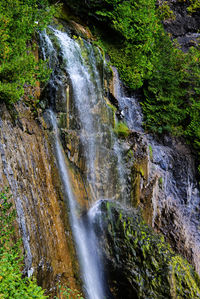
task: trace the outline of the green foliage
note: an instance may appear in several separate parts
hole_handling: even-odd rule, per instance
[[[30,279],[26,277],[22,277],[21,269],[22,265],[22,260],[20,257],[20,241],[16,241],[14,238],[14,231],[13,222],[15,218],[16,212],[12,209],[12,205],[10,202],[10,197],[4,192],[0,192],[0,228],[1,226],[0,235],[0,298],[6,299],[7,298],[19,299],[32,298],[38,298],[42,299],[47,297],[43,295],[42,289],[36,283],[34,279]]]
[[[134,89],[141,87],[143,85],[143,81],[150,76],[153,68],[151,57],[154,50],[155,40],[156,34],[159,29],[155,8],[155,4],[156,0],[134,0],[126,1],[116,0],[112,1],[108,0],[92,0],[86,3],[82,1],[76,1],[76,5],[70,1],[68,3],[78,14],[88,14],[89,17],[94,17],[101,22],[98,33],[100,36],[100,42],[103,47],[110,56],[111,62],[113,64],[118,68],[121,78],[125,84]],[[85,11],[88,6],[88,13]],[[98,30],[98,22],[96,27]],[[104,24],[106,25],[104,29]]]
[[[199,0],[190,0],[191,3],[190,4],[187,10],[188,10],[189,13],[193,13],[198,11],[199,9],[200,11],[200,4]]]
[[[189,4],[187,8],[187,11],[191,14],[199,11],[200,7],[200,3],[199,0],[188,0],[187,5],[189,1]],[[180,2],[186,2],[186,0],[177,0]]]
[[[119,137],[123,137],[126,138],[129,134],[130,133],[129,129],[126,124],[122,122],[118,122],[115,126],[114,131]]]
[[[1,37],[0,42],[0,100],[13,103],[19,99],[24,93],[24,89],[26,85],[34,85],[37,79],[38,81],[43,82],[47,80],[49,72],[45,63],[41,61],[37,62],[34,55],[34,51],[36,46],[33,41],[36,37],[38,30],[42,30],[50,21],[54,12],[54,8],[48,5],[48,0],[43,0],[39,1],[35,0],[1,0],[0,5],[0,33]]]
[[[68,5],[80,15],[87,16],[93,25],[95,20],[95,25],[94,32],[98,37],[98,44],[109,54],[111,63],[115,65],[118,69],[120,77],[127,86],[133,89],[142,88],[144,93],[144,100],[141,102],[145,119],[145,128],[149,131],[161,134],[166,132],[174,134],[178,136],[186,136],[197,150],[200,157],[200,126],[199,122],[200,116],[200,53],[199,48],[191,48],[188,53],[183,53],[164,31],[161,20],[175,17],[166,1],[162,1],[161,5],[156,9],[156,0],[91,0],[87,2],[77,0],[76,2],[68,0]],[[188,4],[188,11],[192,13],[196,11],[200,8],[200,0],[189,0]]]
[[[175,20],[175,16],[172,10],[171,10],[169,5],[167,1],[164,1],[160,3],[158,7],[158,12],[161,19],[162,20],[167,20],[172,19],[170,20]]]

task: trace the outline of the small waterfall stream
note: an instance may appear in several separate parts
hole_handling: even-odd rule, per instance
[[[104,98],[104,62],[101,54],[98,48],[94,48],[91,44],[82,39],[77,41],[71,38],[68,34],[55,29],[51,28],[51,33],[60,45],[60,54],[62,57],[62,66],[69,76],[73,91],[73,97],[78,115],[80,128],[79,133],[81,143],[84,149],[84,154],[86,162],[86,170],[87,180],[90,186],[90,191],[92,195],[90,199],[94,202],[101,198],[118,198],[125,201],[126,197],[125,173],[123,170],[123,163],[121,157],[121,150],[112,128],[113,111],[109,110]],[[50,48],[50,61],[53,52],[49,37],[45,37],[47,48]]]
[[[163,139],[159,140],[149,134],[145,134],[144,130],[142,126],[143,118],[142,110],[138,101],[134,96],[130,97],[125,95],[122,82],[120,81],[117,70],[113,67],[114,79],[114,95],[118,102],[122,117],[126,122],[128,126],[132,131],[136,131],[142,139],[147,150],[148,162],[148,176],[145,186],[141,178],[140,189],[140,193],[151,184],[157,176],[158,180],[154,185],[151,198],[152,212],[151,226],[154,227],[161,225],[162,232],[174,241],[171,243],[176,251],[178,246],[182,251],[182,247],[186,249],[194,263],[197,271],[200,273],[199,258],[200,239],[199,232],[199,225],[200,215],[199,210],[200,194],[197,181],[195,175],[195,167],[189,147],[184,144],[180,139],[173,138],[166,135]],[[174,226],[172,230],[169,229],[170,225]],[[164,222],[160,225],[159,221]]]
[[[103,279],[103,271],[97,252],[97,242],[95,234],[92,227],[91,218],[89,214],[85,215],[85,217],[80,217],[79,212],[79,207],[74,196],[72,189],[67,167],[65,155],[59,137],[59,133],[57,125],[56,118],[53,112],[50,109],[48,112],[49,116],[49,120],[53,127],[55,137],[54,142],[56,157],[60,174],[64,189],[64,193],[67,195],[69,207],[70,209],[71,225],[76,245],[84,283],[85,291],[88,298],[94,299],[98,299],[105,298],[105,293]]]

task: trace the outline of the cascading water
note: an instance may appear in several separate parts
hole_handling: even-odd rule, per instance
[[[200,274],[199,259],[199,247],[200,243],[199,230],[199,210],[200,194],[198,188],[198,184],[195,177],[195,167],[189,149],[181,140],[172,138],[165,136],[165,142],[156,140],[150,134],[145,134],[142,125],[143,115],[138,100],[133,97],[127,97],[124,92],[122,83],[120,82],[117,70],[113,67],[114,79],[114,94],[117,100],[121,114],[130,129],[137,132],[142,139],[147,149],[148,155],[148,177],[145,186],[141,177],[140,188],[141,195],[143,190],[148,188],[155,179],[155,183],[152,192],[151,202],[152,206],[152,216],[151,223],[152,227],[161,226],[161,231],[171,239],[173,240],[172,244],[176,250],[178,246],[180,251],[185,254],[184,249],[195,265],[196,269]],[[170,225],[174,228],[169,230]],[[164,215],[162,220],[161,217],[162,213]]]
[[[59,133],[54,113],[50,110],[48,113],[49,117],[48,118],[53,128],[55,139],[54,137],[55,152],[59,170],[64,189],[64,193],[67,195],[70,212],[71,224],[74,237],[81,267],[85,290],[86,295],[88,298],[95,299],[105,298],[105,289],[103,279],[103,271],[97,252],[97,244],[96,237],[91,224],[89,216],[81,217],[79,215],[79,207],[74,196],[72,189],[67,167],[66,162],[65,154],[62,148],[59,138]]]
[[[83,40],[76,41],[68,36],[68,34],[52,28],[50,28],[50,38],[44,33],[41,35],[44,58],[55,54],[53,47],[53,43],[56,39],[60,46],[60,50],[59,57],[62,61],[62,67],[69,77],[72,87],[73,98],[79,119],[79,129],[77,130],[84,152],[86,164],[86,176],[90,191],[89,196],[90,201],[93,206],[89,211],[80,217],[81,206],[77,203],[77,199],[72,190],[72,183],[69,178],[65,155],[59,137],[59,131],[53,111],[48,112],[48,118],[54,130],[55,138],[54,142],[55,146],[55,153],[64,191],[69,202],[71,224],[74,237],[82,273],[86,296],[91,299],[100,299],[109,297],[104,275],[103,266],[97,253],[98,244],[93,227],[94,214],[98,211],[98,201],[102,199],[127,199],[127,193],[125,179],[125,173],[121,156],[121,150],[112,128],[113,111],[107,106],[104,97],[103,67],[104,63],[99,49],[95,49],[87,42]],[[55,75],[54,71],[50,82],[51,88],[55,88]],[[50,102],[54,108],[56,99],[51,98]],[[96,207],[94,209],[94,202],[97,202]],[[52,94],[50,87],[50,98]]]
[[[123,168],[119,146],[113,132],[110,119],[110,114],[104,98],[103,78],[98,69],[98,65],[103,65],[103,60],[98,48],[95,54],[93,47],[87,42],[81,39],[80,44],[71,38],[65,33],[58,30],[52,29],[54,34],[60,44],[64,66],[66,71],[70,78],[72,86],[74,99],[80,122],[80,137],[84,150],[84,154],[86,159],[87,169],[87,179],[91,187],[92,200],[95,201],[101,198],[125,198],[126,194],[125,190],[121,190],[125,185]],[[116,177],[112,175],[116,172]],[[111,185],[114,178],[116,180]]]
[[[122,116],[130,129],[133,130],[137,131],[142,132],[144,131],[142,127],[143,116],[142,113],[141,108],[136,98],[134,97],[129,97],[125,95],[122,85],[122,82],[120,81],[118,73],[116,68],[112,67],[113,72],[114,76],[114,95],[118,102],[119,108],[121,112]]]
[[[86,296],[91,299],[108,297],[103,277],[104,275],[103,268],[97,253],[98,244],[93,227],[96,218],[101,219],[102,199],[108,200],[117,199],[122,200],[130,195],[126,186],[127,173],[124,168],[120,145],[113,132],[112,124],[113,120],[113,113],[108,107],[104,98],[104,70],[102,66],[104,62],[98,49],[93,48],[90,44],[82,39],[73,39],[67,34],[56,29],[50,28],[49,37],[43,33],[43,44],[48,50],[42,54],[50,59],[51,64],[53,63],[52,54],[58,65],[54,69],[50,84],[50,92],[50,103],[55,111],[60,111],[57,102],[59,97],[63,98],[62,103],[66,102],[66,88],[63,83],[70,82],[71,94],[71,102],[73,99],[75,110],[75,121],[68,121],[68,130],[75,130],[83,150],[84,162],[83,170],[90,190],[88,194],[90,210],[83,214],[75,196],[72,191],[72,184],[68,175],[68,170],[63,149],[59,140],[59,131],[56,124],[56,119],[50,111],[51,122],[55,132],[55,146],[58,165],[64,188],[64,192],[69,201],[71,217],[71,223],[82,273]],[[149,189],[152,194],[151,202],[152,212],[151,225],[155,227],[162,210],[172,211],[176,210],[177,218],[188,233],[189,229],[192,235],[187,234],[179,229],[179,234],[187,247],[194,243],[193,259],[196,260],[199,252],[197,248],[198,242],[196,235],[196,223],[188,225],[184,217],[188,215],[192,199],[195,190],[190,183],[191,179],[189,174],[186,185],[187,193],[186,204],[181,203],[182,189],[174,188],[174,182],[179,180],[174,177],[175,173],[173,169],[169,170],[170,163],[165,161],[174,161],[172,149],[156,143],[151,136],[145,135],[142,126],[142,114],[137,100],[132,97],[127,97],[124,93],[115,68],[114,71],[115,84],[114,89],[114,95],[118,102],[121,113],[130,129],[143,139],[143,145],[142,150],[147,154],[151,145],[152,157],[147,158],[147,172],[146,177],[142,170],[135,169],[141,177],[139,189],[145,193],[152,185],[154,189]],[[55,52],[54,47],[59,48],[59,54]],[[65,104],[69,112],[69,106]],[[199,202],[198,196],[195,202]],[[65,77],[67,73],[67,81]]]

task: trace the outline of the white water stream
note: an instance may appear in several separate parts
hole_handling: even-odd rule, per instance
[[[72,230],[76,245],[85,290],[85,294],[88,299],[98,299],[109,298],[106,292],[107,288],[104,282],[104,275],[103,266],[97,253],[98,244],[92,224],[94,217],[94,213],[97,213],[98,201],[102,199],[126,199],[127,195],[122,157],[120,147],[112,127],[112,121],[113,114],[109,109],[104,98],[104,80],[102,76],[104,66],[104,62],[99,49],[95,48],[89,43],[83,40],[74,40],[68,34],[50,27],[51,33],[50,38],[44,33],[42,36],[43,41],[42,46],[42,50],[44,58],[49,55],[50,62],[55,54],[53,44],[56,39],[60,47],[59,55],[63,69],[70,79],[73,97],[78,116],[79,128],[77,132],[83,148],[86,165],[86,175],[90,190],[90,202],[91,208],[84,216],[80,216],[80,207],[73,193],[67,166],[65,154],[60,141],[55,113],[49,110],[49,119],[54,130],[55,142],[55,152],[59,170],[63,185],[64,191],[69,203]],[[49,85],[55,86],[54,72]],[[53,104],[56,100],[51,98],[50,102],[54,108],[58,103]],[[50,98],[52,94],[50,91]]]
[[[59,133],[56,121],[56,118],[53,112],[49,109],[49,119],[53,127],[55,139],[55,152],[59,170],[63,185],[64,189],[64,193],[67,195],[69,207],[70,208],[71,224],[72,229],[75,240],[77,251],[82,272],[82,276],[84,284],[85,292],[87,298],[92,299],[101,299],[106,298],[105,295],[103,279],[103,272],[102,268],[97,252],[97,242],[95,234],[93,230],[91,221],[91,217],[89,213],[83,217],[79,217],[79,208],[73,193],[66,163],[66,157],[59,139]]]

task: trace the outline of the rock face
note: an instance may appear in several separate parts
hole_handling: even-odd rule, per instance
[[[16,112],[15,119],[12,118],[9,112],[3,104],[0,104],[0,188],[3,189],[8,186],[12,195],[17,212],[19,228],[23,241],[25,257],[25,270],[30,276],[33,272],[40,285],[49,290],[51,294],[55,293],[56,284],[61,282],[75,288],[79,288],[76,277],[78,269],[71,233],[68,221],[67,212],[63,199],[58,172],[46,128],[33,118],[29,108],[24,105],[19,103],[16,107]]]
[[[189,147],[182,140],[168,136],[163,136],[162,140],[157,140],[143,131],[142,126],[142,114],[137,99],[133,96],[128,96],[124,94],[117,76],[115,72],[114,81],[113,96],[118,99],[118,103],[121,113],[121,118],[125,120],[127,124],[132,131],[129,135],[124,144],[126,144],[124,153],[127,161],[127,171],[129,168],[129,181],[131,185],[131,202],[134,207],[141,207],[144,220],[157,231],[162,232],[175,251],[182,254],[194,265],[196,270],[200,273],[199,262],[200,256],[199,245],[200,239],[199,228],[199,209],[200,197],[197,179],[196,181],[195,157]]]
[[[137,211],[123,209],[120,205],[114,202],[105,201],[101,201],[98,206],[98,212],[95,217],[94,222],[100,242],[104,252],[104,258],[106,259],[110,280],[110,286],[114,294],[115,298],[156,298],[200,298],[200,281],[193,269],[183,258],[174,254],[169,245],[164,242],[164,239],[154,234],[150,228],[143,222]]]
[[[189,13],[187,9],[191,3],[190,1],[170,0],[167,1],[168,5],[169,3],[170,9],[173,11],[174,17],[171,19],[166,20],[162,23],[164,23],[164,29],[171,34],[173,38],[177,38],[178,43],[180,44],[183,51],[188,51],[189,47],[198,45],[200,38],[199,30],[200,28],[200,12],[198,11],[197,11],[193,13]],[[163,5],[162,4],[163,1],[158,1],[159,5]]]
[[[162,232],[170,242],[174,250],[184,255],[188,260],[194,264],[197,271],[199,272],[199,260],[200,256],[199,247],[199,233],[198,229],[199,217],[199,202],[200,198],[198,188],[198,184],[195,178],[195,160],[188,146],[184,145],[179,139],[168,138],[164,143],[157,142],[147,135],[147,138],[139,134],[133,137],[133,156],[137,157],[133,165],[133,188],[134,192],[135,206],[141,205],[143,211],[143,215],[146,221],[157,230]]]

